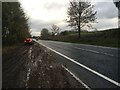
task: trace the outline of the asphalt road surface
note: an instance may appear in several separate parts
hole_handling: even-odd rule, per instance
[[[81,44],[68,43],[62,42],[52,41],[38,40],[40,41],[36,41],[50,50],[53,56],[56,57],[58,62],[64,65],[77,77],[89,87],[92,88],[119,88],[120,86],[120,75],[118,70],[120,70],[118,66],[120,66],[119,60],[118,62],[119,56],[118,54],[119,50],[120,49],[115,48],[111,48],[107,47],[97,46]]]

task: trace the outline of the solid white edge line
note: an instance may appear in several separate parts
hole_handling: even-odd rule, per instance
[[[61,56],[62,56],[67,59],[80,66],[84,68],[93,73],[97,75],[110,82],[114,84],[115,84],[115,85],[120,87],[120,83],[117,82],[113,80],[108,77],[97,72],[82,64],[81,64],[73,59],[68,57],[69,56],[66,56],[55,50],[49,47],[48,47],[45,45],[39,42],[38,43],[52,51],[60,55]],[[36,42],[37,42],[37,41],[36,40]]]
[[[63,65],[62,64],[62,68],[63,68],[69,73],[70,73],[73,77],[74,78],[86,88],[89,90],[91,90],[90,87],[89,87],[82,81],[77,77],[67,68]]]

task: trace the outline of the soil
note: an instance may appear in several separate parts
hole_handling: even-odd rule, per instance
[[[6,60],[4,60],[6,56],[3,55],[3,61],[2,74],[3,78],[2,83],[2,88],[85,88],[75,79],[65,70],[64,69],[60,64],[56,62],[56,60],[45,48],[40,45],[36,43],[34,45],[30,46],[23,46],[16,50],[16,52],[12,53],[10,58]]]

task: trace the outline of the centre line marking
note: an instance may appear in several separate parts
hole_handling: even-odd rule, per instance
[[[88,49],[78,48],[79,47],[74,47],[75,49],[79,49],[84,51],[91,52],[95,53],[100,54],[111,56],[116,56],[111,54],[100,52]]]

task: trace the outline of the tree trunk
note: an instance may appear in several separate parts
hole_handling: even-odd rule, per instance
[[[78,36],[80,39],[81,35],[80,34],[81,30],[80,26],[78,26]]]
[[[80,18],[81,14],[79,12],[79,17],[78,28],[78,35],[80,39],[81,35],[80,33],[81,33],[80,21],[81,23]]]
[[[81,29],[80,25],[81,21],[80,19],[81,15],[81,11],[77,11],[79,12],[79,15],[78,20],[79,18],[78,23],[78,29],[79,39],[81,37],[80,32],[81,34]],[[81,2],[79,2],[79,7],[81,7]]]

